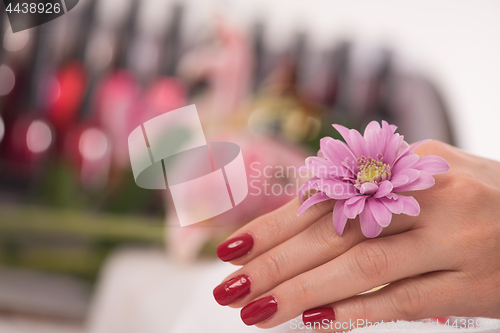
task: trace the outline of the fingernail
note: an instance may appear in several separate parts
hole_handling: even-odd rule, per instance
[[[325,319],[329,322],[335,320],[335,313],[333,309],[329,307],[324,307],[326,308],[316,308],[308,310],[303,313],[302,319],[304,324],[309,324],[314,327],[314,323],[318,323],[321,325]]]
[[[228,305],[241,298],[249,294],[250,292],[251,283],[247,275],[239,275],[224,282],[219,285],[213,290],[213,294],[215,299],[219,304],[224,306]]]
[[[272,295],[260,299],[253,302],[249,304],[242,308],[241,313],[241,318],[244,323],[249,326],[254,325],[265,320],[270,318],[277,312],[278,306],[277,300]]]
[[[254,244],[253,237],[248,234],[245,234],[229,239],[220,244],[217,248],[217,254],[220,259],[225,262],[234,260],[239,258],[249,253],[252,248]]]

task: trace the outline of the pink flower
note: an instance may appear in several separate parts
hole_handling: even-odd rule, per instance
[[[364,235],[371,238],[378,236],[384,227],[389,226],[393,214],[405,214],[416,217],[420,211],[419,203],[411,196],[402,195],[398,192],[421,190],[432,187],[435,182],[433,175],[447,172],[449,168],[448,162],[439,156],[420,157],[412,152],[419,145],[427,140],[421,141],[410,147],[403,137],[395,132],[397,127],[382,121],[382,127],[374,120],[366,127],[363,137],[357,130],[350,130],[340,125],[332,125],[342,136],[347,143],[327,137],[321,139],[317,157],[308,157],[300,170],[310,171],[314,176],[305,183],[299,191],[300,200],[307,189],[313,189],[320,191],[304,201],[298,212],[298,215],[316,203],[331,199],[337,200],[333,212],[333,222],[336,232],[341,235],[348,219],[353,219],[359,215],[361,229]]]

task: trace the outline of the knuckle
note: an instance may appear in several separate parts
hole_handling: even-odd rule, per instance
[[[464,305],[464,310],[474,316],[494,316],[500,309],[500,303],[498,300],[499,292],[492,292],[492,289],[496,291],[500,290],[500,277],[497,270],[496,270],[491,267],[483,267],[476,271],[465,271],[461,277],[459,286],[463,288],[468,288],[470,301],[468,305]]]
[[[272,253],[267,253],[263,255],[261,267],[263,268],[264,279],[270,279],[273,281],[280,281],[283,275],[283,270],[285,266],[285,260],[283,252],[272,251]]]
[[[418,288],[410,284],[402,284],[397,286],[393,291],[391,300],[396,314],[400,317],[399,319],[411,320],[412,319],[420,319],[423,314],[424,307],[423,307],[425,303],[423,299],[423,295]]]
[[[465,206],[461,205],[462,208],[471,206],[469,204],[475,203],[471,207],[477,204],[477,202],[483,200],[485,193],[488,189],[487,186],[471,174],[471,173],[459,170],[450,170],[449,172],[441,176],[439,186],[435,186],[432,191],[429,191],[433,199],[440,200],[445,204],[447,199],[452,206],[457,204],[458,202],[467,204]]]
[[[354,263],[355,267],[354,270],[359,273],[360,277],[365,281],[376,281],[383,282],[384,278],[387,274],[389,266],[389,259],[385,250],[378,243],[366,241],[357,246],[357,249],[354,253]]]
[[[481,216],[488,204],[488,198],[492,198],[496,197],[492,191],[493,190],[489,185],[478,179],[471,174],[466,172],[458,172],[450,176],[454,178],[451,182],[451,184],[441,190],[447,190],[447,196],[442,196],[448,201],[444,203],[453,208],[458,212],[460,212],[463,217],[472,215]],[[476,229],[480,227],[480,223],[473,228]]]
[[[458,250],[460,254],[457,258],[457,268],[473,272],[485,278],[491,269],[491,262],[494,262],[498,255],[498,247],[500,236],[500,226],[495,225],[494,221],[483,218],[478,212],[475,216],[482,221],[479,223],[470,224],[470,219],[464,218],[460,219],[461,227],[452,233],[454,242],[449,245],[454,246],[461,243],[468,243],[467,248]]]
[[[316,288],[311,284],[311,280],[300,277],[294,279],[293,288],[292,288],[294,297],[292,299],[292,304],[310,304],[310,300],[315,298],[312,294]]]
[[[264,226],[263,225],[263,230],[265,230],[266,234],[270,236],[271,237],[278,237],[283,234],[284,228],[284,223],[285,223],[283,219],[280,215],[272,213],[269,213],[262,217]]]
[[[448,185],[453,192],[457,195],[461,196],[473,197],[477,196],[477,191],[480,190],[481,186],[480,182],[474,177],[471,173],[462,171],[456,171],[449,174],[451,180]]]
[[[449,152],[449,148],[450,146],[440,141],[436,140],[432,140],[424,143],[419,146],[420,147],[415,148],[415,153],[421,156],[432,155],[446,156]]]
[[[373,300],[369,298],[365,297],[359,297],[356,299],[360,301],[358,301],[354,303],[354,312],[352,313],[356,313],[356,317],[358,318],[362,318],[371,322],[377,319],[376,316],[376,311],[374,311],[373,302]]]
[[[329,199],[331,200],[327,200],[319,202],[315,204],[310,207],[304,212],[301,214],[299,218],[303,218],[305,220],[319,219],[322,216],[333,209],[334,201],[334,200]]]
[[[323,218],[313,225],[314,228],[312,238],[316,247],[323,253],[324,252],[327,258],[332,258],[332,254],[335,257],[343,253],[354,246],[355,244],[359,242],[360,236],[359,230],[355,230],[355,224],[347,222],[341,237],[335,230],[332,221],[332,214],[327,214]]]
[[[327,252],[331,255],[332,251],[337,252],[339,248],[343,248],[344,238],[339,236],[335,230],[331,221],[331,215],[327,215],[318,223],[314,224],[314,228],[313,237],[315,241],[319,248],[324,249],[326,248]]]

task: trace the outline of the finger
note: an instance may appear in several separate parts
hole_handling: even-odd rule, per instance
[[[285,205],[274,211],[258,218],[249,223],[234,233],[225,241],[218,246],[217,253],[221,260],[230,262],[237,265],[242,265],[263,253],[301,232],[313,223],[333,209],[334,200],[328,200],[320,202],[312,206],[299,216],[296,215],[301,205],[297,197]]]
[[[435,245],[431,238],[422,236],[423,229],[417,229],[405,233],[362,242],[337,258],[323,265],[299,275],[281,284],[263,296],[273,295],[280,307],[274,316],[256,326],[264,328],[273,327],[297,316],[305,310],[351,297],[374,287],[409,276],[448,268],[443,266],[442,251],[437,250]],[[242,310],[242,315],[248,312],[247,305]],[[263,320],[268,318],[256,318]]]
[[[339,256],[366,238],[361,231],[358,219],[348,222],[342,236],[338,235],[333,226],[332,213],[325,215],[307,229],[290,239],[282,243],[252,260],[240,269],[227,277],[214,291],[214,297],[220,305],[231,305],[231,307],[240,307],[287,280],[295,276],[319,266]],[[407,216],[395,215],[393,223],[383,230],[381,237],[387,236],[407,231],[413,227],[416,218]]]
[[[461,286],[460,277],[462,273],[454,271],[441,271],[422,275],[418,277],[400,280],[372,293],[355,296],[348,299],[304,312],[303,317],[304,324],[318,331],[330,332],[375,325],[379,323],[401,320],[414,320],[435,317],[443,317],[451,315],[467,315],[464,311],[464,304],[463,300],[467,298]]]

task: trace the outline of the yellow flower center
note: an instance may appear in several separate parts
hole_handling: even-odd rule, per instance
[[[387,180],[391,178],[390,166],[382,162],[383,155],[379,154],[379,160],[377,161],[370,157],[366,158],[364,155],[357,159],[357,163],[359,171],[357,174],[356,184],[362,184],[368,182],[375,183],[377,184],[385,180]]]

